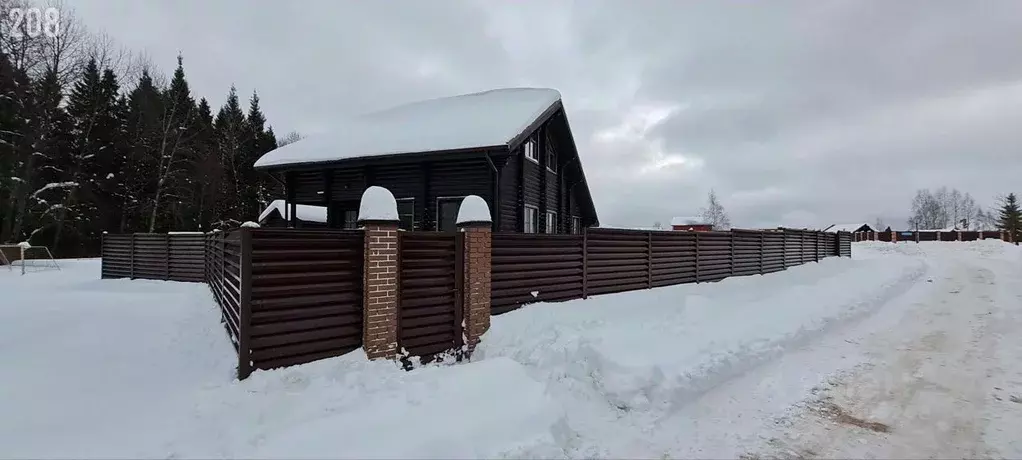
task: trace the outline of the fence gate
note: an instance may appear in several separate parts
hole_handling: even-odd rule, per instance
[[[429,362],[435,354],[459,348],[463,346],[462,279],[464,258],[463,249],[464,233],[446,232],[398,232],[399,253],[398,296],[398,346],[412,356],[418,356]]]

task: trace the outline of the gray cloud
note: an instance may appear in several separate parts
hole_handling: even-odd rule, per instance
[[[948,185],[973,193],[982,204],[1018,185],[1022,164],[1022,3],[1011,1],[835,1],[713,2],[577,0],[332,2],[75,0],[74,7],[90,27],[103,29],[126,46],[145,51],[169,69],[180,50],[194,89],[218,105],[232,82],[245,94],[256,88],[277,132],[326,130],[337,117],[419,99],[506,86],[550,86],[561,90],[603,223],[646,226],[698,211],[709,188],[715,188],[737,226],[809,225],[904,216],[915,188]]]

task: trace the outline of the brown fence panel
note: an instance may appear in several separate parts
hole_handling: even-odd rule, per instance
[[[118,235],[103,234],[101,278],[130,278],[195,282],[204,282],[205,246],[205,236],[200,233],[173,233],[163,234],[138,233]]]
[[[843,232],[838,232],[838,255],[842,257],[851,257],[851,246],[852,240],[851,233]]]
[[[946,231],[944,232],[940,232],[940,241],[958,241],[958,231]]]
[[[1001,239],[1001,233],[998,231],[983,231],[985,232],[980,232],[980,237],[983,239]]]
[[[802,240],[801,231],[784,229],[782,230],[784,238],[785,268],[796,266],[802,263]]]
[[[646,231],[610,229],[590,229],[587,235],[586,272],[586,287],[588,295],[593,295],[620,292],[650,287],[651,281],[649,270],[651,259],[651,233]]]
[[[651,266],[652,270],[652,276],[651,283],[653,287],[695,282],[696,278],[696,257],[695,234],[691,232],[651,232],[652,244]]]
[[[168,238],[169,249],[168,251],[169,271],[167,279],[174,281],[199,282],[204,282],[204,262],[205,258],[204,237],[203,233],[169,233]]]
[[[584,235],[523,234],[517,233],[493,233],[491,255],[491,310],[493,314],[501,314],[532,302],[560,301],[581,298],[583,294],[583,265]]]
[[[258,228],[241,230],[250,232],[250,258],[242,264],[250,273],[250,339],[251,359],[254,368],[267,369],[303,363],[344,354],[356,349],[362,345],[364,234],[360,231],[310,230]]]
[[[783,270],[785,269],[785,234],[781,231],[771,230],[763,232],[764,245],[763,256],[763,273],[771,273]]]
[[[131,234],[104,234],[102,241],[101,278],[105,279],[112,278],[128,278],[132,277],[132,268],[133,238]]]
[[[697,232],[697,282],[719,281],[731,275],[731,232]]]
[[[961,234],[961,241],[974,241],[979,239],[979,231],[962,231]]]
[[[939,232],[935,231],[922,231],[917,233],[919,237],[917,241],[937,241]]]
[[[246,286],[243,282],[242,257],[243,250],[242,231],[236,230],[232,232],[212,232],[206,236],[207,251],[205,277],[214,299],[220,308],[224,325],[239,357],[238,378],[246,378],[251,369],[248,354],[249,348],[247,337],[248,328],[246,324],[249,318],[246,314]]]
[[[877,236],[877,240],[883,242],[892,242],[892,232],[880,232]]]
[[[740,276],[758,274],[762,274],[764,270],[765,254],[764,255],[765,241],[765,232],[760,231],[732,230],[733,240],[734,263],[733,276]]]
[[[410,356],[426,357],[452,350],[460,349],[463,344],[462,328],[461,281],[463,274],[463,233],[435,232],[399,232],[399,269],[398,346]]]
[[[827,257],[832,256],[837,254],[836,244],[837,238],[836,233],[815,232],[817,243],[816,252],[817,260],[821,260]]]

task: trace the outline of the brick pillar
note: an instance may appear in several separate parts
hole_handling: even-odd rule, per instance
[[[957,232],[957,240],[955,241],[962,241],[962,232],[963,231],[959,230]]]
[[[491,302],[491,222],[470,222],[459,224],[460,231],[464,232],[464,261],[463,265],[464,275],[463,311],[465,344],[469,356],[479,342],[481,337],[490,328]]]
[[[897,232],[896,232],[892,230],[891,233],[891,241],[896,243],[898,241],[897,238]]]
[[[390,221],[364,221],[364,280],[363,303],[364,316],[363,329],[363,347],[369,359],[392,358],[397,355],[397,282],[398,260],[398,222]]]

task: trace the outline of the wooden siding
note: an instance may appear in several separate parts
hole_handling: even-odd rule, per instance
[[[477,156],[470,156],[457,159],[428,161],[419,160],[400,163],[343,167],[334,167],[327,172],[331,178],[330,200],[332,204],[331,214],[336,214],[346,209],[357,210],[361,195],[368,186],[381,186],[391,191],[397,199],[414,198],[414,224],[416,230],[435,230],[436,204],[438,197],[461,197],[474,194],[484,198],[493,209],[493,171],[482,152]],[[303,204],[323,204],[326,192],[326,182],[324,173],[317,170],[295,172],[294,176],[296,201]],[[342,217],[335,215],[330,218],[335,222],[342,222]]]
[[[520,231],[518,209],[520,202],[519,182],[521,175],[520,155],[512,155],[503,159],[504,163],[501,171],[500,180],[500,224],[499,231],[515,232]]]

